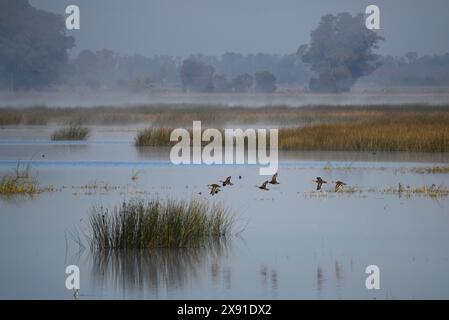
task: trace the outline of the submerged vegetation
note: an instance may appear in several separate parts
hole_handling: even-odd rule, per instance
[[[229,235],[233,224],[233,218],[227,209],[219,205],[209,206],[206,202],[194,199],[189,202],[170,200],[163,201],[157,200],[150,201],[136,200],[125,202],[111,210],[101,207],[92,207],[88,226],[90,231],[89,236],[91,247],[99,249],[130,249],[153,248],[175,248],[198,247],[204,246],[211,240],[218,240]]]
[[[449,172],[449,166],[435,166],[437,167],[421,168],[417,168],[413,169],[413,172],[420,174],[448,174]]]
[[[389,188],[383,191],[386,193],[391,193],[395,194],[399,196],[411,197],[415,195],[422,196],[426,196],[432,198],[437,198],[449,196],[449,189],[443,186],[438,186],[434,185],[417,187],[405,186],[398,184],[398,186]]]
[[[80,140],[84,140],[88,138],[89,133],[89,129],[85,127],[83,127],[76,125],[70,125],[70,126],[56,130],[51,136],[51,140],[57,141],[60,140],[71,140],[75,141]]]

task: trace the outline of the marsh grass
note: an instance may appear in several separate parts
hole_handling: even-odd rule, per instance
[[[299,128],[284,128],[279,130],[279,149],[288,150],[314,150],[337,151],[407,151],[430,152],[449,152],[449,123],[442,123],[436,120],[430,123],[422,122],[369,122],[354,124],[343,124],[321,125],[311,126]]]
[[[75,141],[80,140],[85,140],[88,138],[90,131],[88,128],[79,126],[80,125],[70,125],[70,126],[56,130],[51,136],[51,140],[57,141],[64,140],[71,140]]]
[[[0,181],[0,194],[7,195],[21,194],[25,194],[29,195],[43,192],[43,190],[39,188],[36,178],[18,178],[14,176],[4,176]]]
[[[154,248],[176,248],[199,247],[206,245],[211,241],[229,236],[233,223],[233,218],[227,209],[220,205],[209,206],[207,202],[195,199],[189,202],[170,200],[163,201],[157,200],[148,201],[140,200],[132,200],[110,210],[106,208],[96,206],[91,209],[88,226],[89,232],[88,237],[90,241],[91,247],[98,249],[131,249]]]
[[[36,178],[31,176],[30,171],[30,165],[23,165],[19,162],[12,175],[7,175],[2,177],[0,181],[0,195],[30,195],[40,193],[44,191],[44,189],[40,188],[38,182]]]
[[[150,128],[144,129],[138,132],[135,141],[135,145],[140,147],[141,146],[169,146],[173,144],[170,140],[170,134],[175,129],[171,128],[159,128]]]
[[[420,152],[449,152],[449,122],[443,123],[436,120],[429,122],[369,122],[354,124],[331,124],[292,128],[280,128],[278,132],[278,149],[283,150],[307,150],[336,151],[397,151]],[[148,128],[138,133],[136,140],[136,146],[171,146],[177,142],[170,142],[170,134],[173,128]],[[223,129],[219,129],[222,134],[222,141],[225,142]],[[210,143],[202,141],[202,146]],[[327,165],[328,170],[333,169]]]
[[[160,147],[171,146],[176,144],[179,140],[171,142],[170,139],[171,132],[176,129],[174,128],[149,127],[138,132],[135,141],[135,145],[139,147],[147,146]],[[193,129],[185,129],[189,132],[190,140],[190,145],[193,145]],[[224,147],[225,141],[225,137],[223,129],[218,129],[222,136],[222,144]],[[210,141],[201,141],[201,146],[207,145]],[[202,130],[201,135],[203,134],[204,130]],[[247,140],[245,137],[245,144]],[[257,136],[256,139],[257,142]]]
[[[436,119],[449,121],[449,106],[413,105],[415,104],[392,106],[394,105],[350,106],[316,106],[290,107],[279,105],[249,108],[244,106],[231,107],[224,105],[167,104],[153,104],[138,106],[114,107],[101,106],[86,108],[81,107],[69,108],[52,108],[39,106],[26,108],[0,108],[0,125],[35,124],[55,123],[60,124],[70,123],[85,124],[107,124],[152,123],[162,127],[185,126],[191,125],[193,120],[200,120],[203,124],[214,127],[219,127],[230,123],[241,125],[270,124],[289,127],[308,126],[320,124],[350,124],[366,121],[390,121],[391,119],[404,120],[410,119],[415,120]]]
[[[412,105],[334,106],[313,106],[297,107],[275,106],[252,108],[240,106],[232,107],[220,105],[211,105],[177,104],[173,105],[158,104],[154,105],[123,107],[61,108],[36,107],[32,108],[0,108],[0,125],[16,124],[75,123],[79,125],[98,124],[149,123],[154,127],[138,133],[135,146],[171,146],[169,139],[172,128],[179,127],[190,128],[194,120],[202,121],[203,127],[216,128],[224,128],[228,126],[244,128],[262,126],[279,126],[279,149],[284,150],[366,151],[407,151],[430,152],[449,152],[449,106]],[[54,140],[76,140],[85,139],[88,133],[84,130],[63,131],[54,134]],[[154,129],[155,123],[159,127]]]

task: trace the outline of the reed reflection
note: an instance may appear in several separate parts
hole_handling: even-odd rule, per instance
[[[229,240],[223,239],[224,240],[211,241],[207,246],[192,248],[168,249],[142,249],[104,250],[92,249],[90,252],[92,259],[92,275],[95,285],[99,286],[110,285],[117,290],[139,290],[141,291],[149,289],[157,294],[161,290],[182,290],[191,281],[200,278],[202,272],[213,269],[211,266],[218,263],[222,259],[231,251]]]

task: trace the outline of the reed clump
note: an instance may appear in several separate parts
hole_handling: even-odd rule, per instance
[[[141,146],[169,146],[173,144],[170,141],[170,134],[175,129],[171,128],[163,128],[154,127],[145,129],[139,131],[135,139],[135,145],[140,147]]]
[[[51,136],[51,140],[56,141],[66,140],[73,141],[86,140],[88,137],[90,132],[89,128],[76,125],[70,125],[70,126],[56,130]]]
[[[138,132],[135,141],[135,146],[139,147],[150,146],[156,147],[160,147],[173,146],[180,140],[170,141],[171,132],[175,129],[173,128],[155,127],[151,127],[142,130]],[[190,145],[193,146],[193,129],[188,129],[190,140]],[[219,129],[222,136],[222,145],[225,146],[225,134],[223,129]],[[201,145],[203,146],[207,145],[210,141],[201,141]],[[204,130],[202,130],[201,135],[203,134]],[[175,138],[179,139],[179,137],[175,137]],[[244,139],[247,141],[247,138]]]
[[[12,176],[4,176],[0,181],[0,194],[6,195],[23,194],[29,195],[34,194],[40,193],[43,191],[39,187],[37,182],[35,178],[19,178]]]
[[[206,202],[195,199],[190,201],[162,200],[145,201],[141,200],[132,200],[110,210],[106,208],[96,206],[91,209],[88,227],[90,231],[89,238],[91,247],[98,249],[132,249],[155,248],[176,248],[201,247],[212,241],[229,236],[233,225],[233,217],[227,209],[219,204],[211,206]]]
[[[29,172],[30,168],[29,166],[21,166],[19,163],[14,171],[14,174],[10,175],[3,176],[0,180],[0,195],[30,195],[40,193],[44,191],[41,187],[40,189],[38,182],[36,178],[31,176]]]

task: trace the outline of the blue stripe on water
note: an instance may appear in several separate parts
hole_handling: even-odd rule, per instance
[[[56,141],[40,139],[32,140],[22,140],[4,139],[0,139],[0,145],[99,145],[103,144],[107,145],[111,145],[118,144],[116,145],[124,144],[128,145],[130,144],[134,144],[135,140],[97,140],[75,141]]]
[[[67,160],[0,160],[0,167],[9,168],[15,168],[18,164],[26,166],[29,165],[35,168],[56,168],[61,167],[68,168],[72,167],[99,168],[138,168],[161,167],[213,167],[236,166],[261,167],[266,167],[265,165],[255,164],[214,164],[210,165],[202,164],[187,164],[175,165],[167,160],[129,161],[113,161],[91,160],[77,160],[75,161]],[[441,165],[436,163],[420,163],[373,162],[339,162],[319,161],[299,161],[280,161],[278,167],[283,168],[323,169],[327,167],[331,169],[384,169],[396,169],[417,168]]]

